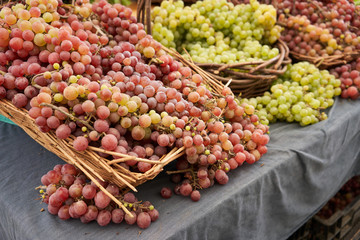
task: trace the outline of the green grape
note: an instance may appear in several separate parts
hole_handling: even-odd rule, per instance
[[[327,99],[327,104],[328,102],[329,107],[333,105],[334,104],[334,100],[332,99]]]
[[[209,12],[213,9],[213,5],[209,4],[207,4],[205,5],[205,9],[208,13]]]
[[[301,123],[304,125],[309,125],[311,122],[312,118],[310,116],[306,116],[302,118]]]
[[[261,99],[262,103],[262,104],[266,105],[270,103],[271,99],[270,95],[269,97],[270,93],[268,92],[267,91]],[[266,95],[267,92],[269,95]]]
[[[274,99],[272,99],[269,103],[270,106],[273,107],[279,106],[278,105],[278,101]]]
[[[160,42],[161,44],[165,46],[169,46],[169,41],[166,39],[162,39]]]
[[[172,33],[171,33],[166,36],[166,40],[171,44],[174,39],[174,37]]]
[[[168,15],[167,11],[165,9],[161,9],[159,15],[162,19],[165,19]]]
[[[154,38],[167,46],[173,46],[183,54],[183,49],[188,50],[192,58],[200,52],[191,51],[191,44],[196,41],[200,41],[202,48],[202,52],[206,52],[211,46],[216,45],[214,52],[218,57],[209,54],[201,57],[201,61],[207,62],[230,63],[249,61],[265,60],[269,59],[269,55],[276,56],[280,53],[277,48],[268,47],[262,53],[262,47],[269,42],[267,32],[272,30],[273,36],[278,35],[276,39],[280,36],[280,27],[276,26],[274,21],[272,21],[276,12],[273,6],[269,5],[259,4],[256,0],[251,4],[240,4],[236,6],[224,0],[207,0],[203,1],[198,1],[190,6],[184,7],[184,3],[181,1],[172,2],[168,1],[163,1],[160,6],[154,8],[151,15],[151,19],[154,23],[153,27],[153,32]],[[270,23],[260,25],[258,19],[261,15],[266,19],[270,19]],[[247,45],[244,41],[248,41]]]
[[[274,107],[272,107],[269,112],[270,114],[274,116],[278,114],[278,108]]]
[[[326,102],[324,102],[320,105],[322,106],[320,107],[325,109],[329,107],[329,104]]]
[[[169,23],[169,27],[172,28],[176,28],[178,23],[177,20],[171,20]]]
[[[339,96],[341,93],[341,88],[340,87],[336,87],[334,90],[334,94],[335,96]]]
[[[288,110],[288,106],[284,104],[280,104],[278,107],[278,111],[281,113],[286,114],[284,113]]]
[[[309,103],[309,104],[312,108],[317,109],[319,108],[321,104],[319,100],[315,99],[312,99]]]
[[[300,113],[301,109],[302,109],[300,105],[296,104],[294,105],[293,105],[291,109],[292,113],[296,114]]]
[[[304,101],[309,102],[313,99],[314,95],[313,93],[307,93],[304,97]]]
[[[271,87],[269,92],[265,92],[263,96],[247,100],[248,103],[256,104],[255,107],[258,111],[256,113],[259,117],[260,121],[265,122],[268,120],[268,122],[284,121],[291,122],[295,121],[300,123],[301,127],[327,119],[326,113],[320,111],[334,105],[334,96],[341,94],[341,89],[333,85],[338,84],[338,80],[327,71],[321,71],[312,64],[305,62],[301,62],[293,65],[289,65],[287,71],[275,81]],[[261,50],[267,48],[261,45]],[[320,76],[319,80],[315,76]]]
[[[277,98],[279,104],[285,104],[287,100],[285,96],[282,95]]]
[[[280,89],[276,89],[273,93],[274,97],[276,98],[280,97],[283,93],[284,92]]]

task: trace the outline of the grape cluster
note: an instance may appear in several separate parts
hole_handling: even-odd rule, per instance
[[[332,74],[341,80],[341,87],[342,91],[341,96],[343,98],[349,98],[354,100],[358,98],[360,94],[359,95],[360,87],[360,58],[357,59],[357,60],[345,65],[341,66],[335,68],[330,70],[331,74]]]
[[[341,81],[331,74],[326,70],[320,70],[313,65],[307,62],[301,62],[290,66],[284,75],[276,81],[271,87],[270,92],[265,92],[263,96],[249,99],[242,99],[242,101],[252,105],[257,109],[256,113],[259,117],[261,122],[265,124],[279,120],[291,122],[295,121],[300,123],[302,126],[316,123],[327,118],[326,114],[320,111],[333,105],[334,101],[334,97],[341,94]]]
[[[74,150],[83,151],[91,147],[102,148],[97,154],[114,162],[115,166],[139,173],[145,173],[174,147],[183,148],[185,154],[178,161],[178,173],[183,173],[178,180],[186,184],[184,195],[193,194],[197,200],[200,196],[199,189],[209,187],[216,181],[224,185],[228,180],[227,172],[246,162],[251,164],[259,160],[261,156],[267,152],[268,134],[268,127],[261,124],[253,106],[246,104],[241,106],[228,87],[224,87],[222,94],[213,94],[205,84],[203,78],[166,53],[160,44],[144,31],[144,25],[137,22],[130,9],[118,4],[111,5],[104,0],[92,4],[82,1],[77,1],[74,11],[68,11],[60,3],[57,9],[60,19],[47,22],[42,20],[48,11],[42,11],[39,20],[44,29],[43,33],[44,41],[42,46],[34,45],[35,52],[26,52],[27,56],[19,54],[24,48],[24,43],[18,50],[11,43],[14,39],[21,40],[25,32],[18,28],[18,24],[1,28],[11,33],[9,43],[1,54],[0,98],[6,98],[12,101],[15,106],[27,108],[29,114],[42,132],[54,132],[59,139],[72,139]],[[30,10],[37,7],[17,4],[18,8]],[[127,161],[117,160],[120,156],[130,157]],[[26,33],[35,33],[33,28]],[[87,10],[92,13],[86,18]]]
[[[185,48],[196,63],[231,63],[262,59],[266,60],[274,57],[279,54],[279,50],[268,45],[275,42],[280,36],[281,28],[276,25],[276,11],[273,6],[269,5],[260,4],[255,0],[250,1],[251,4],[243,4],[235,6],[225,0],[207,0],[203,1],[198,1],[192,5],[184,7],[184,1],[162,1],[161,6],[153,8],[152,15],[153,24],[152,29],[154,39],[159,41],[165,46],[176,48],[180,53],[184,53]]]
[[[269,142],[268,130],[268,126],[259,123],[259,117],[254,114],[255,108],[249,104],[239,105],[232,95],[228,95],[225,99],[221,98],[217,100],[217,105],[220,106],[228,104],[228,109],[225,110],[223,118],[215,116],[221,116],[221,112],[220,108],[215,108],[212,112],[204,110],[201,114],[201,118],[186,124],[184,130],[179,129],[182,133],[182,139],[179,146],[185,147],[185,157],[178,159],[175,171],[167,171],[171,176],[172,181],[177,184],[174,190],[175,194],[180,194],[184,196],[190,196],[193,201],[199,201],[201,196],[199,190],[211,187],[216,182],[222,185],[227,183],[229,179],[227,174],[230,170],[234,170],[245,162],[252,164],[258,161],[262,155],[268,151],[265,145]],[[169,189],[165,189],[161,193],[165,199],[171,196]],[[224,121],[225,119],[230,121]]]
[[[48,212],[59,217],[60,219],[65,220],[72,218],[76,219],[80,218],[81,222],[88,223],[95,220],[101,226],[105,226],[112,222],[118,224],[124,221],[130,225],[137,224],[140,228],[144,229],[149,227],[151,223],[157,220],[159,216],[158,212],[150,202],[139,202],[133,193],[128,193],[122,194],[117,186],[107,182],[99,181],[103,187],[114,196],[127,208],[131,215],[127,214],[113,201],[80,171],[71,164],[67,164],[61,165],[59,164],[42,176],[41,181],[43,185],[39,187],[42,201],[48,205]]]
[[[242,106],[238,106],[232,111],[225,113],[225,116],[233,115],[236,120],[229,123],[222,124],[221,121],[216,121],[207,125],[207,130],[208,134],[201,133],[199,129],[199,125],[185,127],[186,134],[183,140],[183,144],[186,150],[186,158],[178,160],[176,166],[177,170],[168,172],[171,176],[172,181],[177,184],[174,190],[175,194],[180,194],[184,196],[190,196],[193,201],[198,201],[200,197],[199,189],[203,189],[211,187],[216,182],[222,185],[227,183],[229,179],[227,173],[239,167],[245,162],[252,164],[258,161],[262,155],[268,151],[266,145],[269,140],[269,136],[265,134],[268,132],[268,127],[259,123],[259,118],[254,113],[255,108],[247,103]],[[252,114],[250,118],[243,118],[240,113],[244,114],[244,111]]]
[[[278,1],[277,8],[279,16],[278,21],[284,25],[285,29],[282,33],[281,37],[288,45],[291,50],[297,53],[314,57],[322,57],[342,54],[343,52],[350,53],[360,49],[360,23],[358,11],[359,7],[354,5],[351,1],[344,0],[338,1],[307,1],[303,0],[294,2],[289,0]]]
[[[19,3],[11,7],[3,7],[0,12],[1,21],[6,22],[0,28],[0,46],[2,50],[0,54],[1,81],[0,82],[0,98],[6,98],[10,100],[18,107],[23,107],[28,106],[29,100],[35,97],[39,92],[40,88],[52,83],[45,91],[50,92],[50,90],[58,92],[58,89],[64,89],[64,84],[58,82],[69,77],[69,73],[65,70],[57,71],[63,65],[69,61],[74,62],[74,68],[71,74],[95,74],[95,67],[84,67],[92,61],[92,54],[90,50],[90,43],[93,44],[93,48],[99,44],[105,44],[108,40],[106,36],[99,37],[94,33],[96,32],[91,21],[83,21],[79,20],[78,16],[73,14],[68,16],[63,15],[66,13],[61,1],[50,1],[46,4],[35,0],[27,1],[26,5]],[[79,13],[80,18],[88,17],[92,5],[83,1],[82,5],[75,8]],[[67,21],[63,21],[61,17],[66,17]],[[55,97],[59,100],[59,96]]]

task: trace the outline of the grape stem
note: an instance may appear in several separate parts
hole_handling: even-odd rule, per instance
[[[31,80],[32,85],[36,85],[34,83],[34,80],[38,77],[42,76],[44,73],[41,73],[34,75]],[[50,71],[50,73],[52,73],[56,72],[62,68],[60,68],[57,70]]]
[[[191,178],[192,183],[191,185],[196,189],[201,189],[201,186],[197,183],[197,179],[195,175],[195,171],[194,171],[193,167],[191,167],[186,169],[174,171],[167,171],[166,173],[170,175],[171,174],[183,173],[187,173],[191,174],[191,175],[192,180]]]
[[[62,7],[69,10],[68,11],[68,12],[65,13],[70,13],[70,15],[73,11],[73,5],[67,4],[63,4]],[[68,15],[60,15],[60,18],[65,19],[66,19],[70,16]]]
[[[318,4],[312,1],[308,1],[310,0],[306,1],[310,4],[314,5],[319,11],[323,16],[325,19],[325,20],[329,21],[329,19],[325,16],[324,11]]]
[[[293,0],[292,10],[292,14],[296,9],[296,5],[294,4],[296,4],[296,0]]]
[[[237,68],[248,65],[256,65],[264,63],[264,61],[256,61],[252,62],[245,62],[230,64],[225,64],[207,63],[200,63],[196,64],[200,67],[209,68],[218,68],[219,73],[220,72],[227,68]]]
[[[166,171],[166,172],[168,175],[180,173],[184,173],[193,171],[192,168],[187,168],[187,169],[172,171]]]
[[[211,94],[217,97],[221,98],[225,98],[225,96],[223,96],[223,95],[212,92],[211,93]],[[196,89],[196,87],[190,84],[187,84],[186,86],[193,89]]]
[[[64,111],[60,108],[52,104],[45,103],[41,103],[40,106],[46,106],[58,111],[62,113],[68,117],[73,121],[78,121],[85,125],[87,128],[93,130],[91,131],[95,131],[95,130],[88,122],[81,119],[77,118],[74,116]]]
[[[170,133],[171,131],[171,129],[161,126],[158,126],[154,125],[155,129],[157,130],[161,130],[167,133]]]
[[[148,64],[149,65],[152,63],[161,64],[165,63],[164,62],[158,58],[151,58],[151,59]]]
[[[220,98],[224,98],[224,96],[223,95],[212,92],[210,93],[215,96]]]
[[[99,26],[95,25],[92,26],[97,30],[97,33],[98,31],[101,35],[105,36],[106,36],[106,35]]]
[[[196,191],[196,189],[202,189],[197,180],[198,180],[196,174],[195,176],[195,172],[193,168],[194,167],[191,167],[191,171],[190,172],[192,176],[192,184]]]
[[[42,87],[41,86],[37,84],[33,84],[32,86],[40,90]]]
[[[6,73],[6,72],[0,70],[0,74],[3,75],[7,74]]]
[[[144,206],[141,201],[137,201],[133,203],[132,203],[125,201],[123,197],[118,198],[118,200],[126,207],[138,209],[143,209],[141,210],[145,209],[149,210],[150,206],[148,207]],[[131,203],[132,207],[129,206]],[[152,204],[151,206],[153,206]]]

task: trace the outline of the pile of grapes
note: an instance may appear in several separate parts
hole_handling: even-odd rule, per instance
[[[196,63],[226,63],[245,62],[258,59],[268,60],[278,55],[279,50],[268,45],[277,41],[280,36],[281,27],[275,25],[276,21],[276,11],[274,7],[270,5],[259,4],[256,0],[251,0],[249,4],[234,5],[224,0],[206,0],[204,1],[198,1],[192,5],[184,7],[184,1],[162,1],[161,6],[153,8],[151,18],[153,22],[152,30],[154,39],[162,43],[164,46],[176,48],[178,52],[183,53],[186,57],[185,48]]]
[[[342,210],[349,204],[358,196],[360,195],[360,176],[355,176],[345,183],[336,195],[329,200],[326,204],[316,215],[324,219],[328,219],[329,218],[335,213]]]
[[[128,193],[122,194],[117,186],[107,182],[101,182],[101,185],[121,202],[128,210],[132,216],[126,213],[102,191],[81,172],[72,165],[68,164],[57,165],[41,178],[42,186],[38,186],[42,201],[48,204],[48,210],[51,214],[56,215],[63,220],[80,218],[81,222],[86,223],[96,220],[99,225],[103,226],[107,225],[111,222],[118,224],[124,221],[130,225],[136,224],[141,228],[148,228],[150,224],[158,219],[159,213],[149,201],[143,202],[137,200],[133,193]]]
[[[256,113],[263,124],[268,124],[269,122],[284,121],[290,122],[297,121],[303,126],[316,123],[320,120],[328,119],[325,112],[320,111],[333,105],[334,101],[334,97],[341,94],[341,81],[331,74],[326,70],[320,70],[313,65],[307,62],[301,62],[290,66],[284,75],[276,81],[271,87],[270,92],[265,92],[263,96],[255,98],[240,100],[244,103],[247,103],[253,106],[258,110]]]
[[[278,21],[284,25],[285,29],[282,33],[281,37],[288,45],[293,52],[313,57],[323,57],[333,55],[338,55],[344,53],[350,53],[360,49],[360,28],[359,7],[350,1],[345,0],[335,1],[309,1],[303,0],[299,1],[283,0],[278,2],[276,7],[279,15]]]
[[[49,0],[46,4],[37,0],[28,0],[24,2],[6,6],[1,9],[0,16],[2,24],[0,28],[0,99],[5,98],[11,101],[17,108],[26,108],[42,132],[54,131],[59,139],[66,139],[72,135],[74,149],[81,151],[93,146],[104,149],[108,153],[98,152],[99,155],[109,160],[118,159],[112,152],[133,156],[151,161],[128,160],[115,165],[119,168],[124,168],[134,172],[145,173],[151,169],[153,164],[175,147],[183,148],[185,153],[176,164],[178,169],[173,175],[173,180],[179,183],[179,191],[183,196],[195,195],[194,201],[200,198],[199,189],[211,187],[215,182],[225,184],[228,180],[227,173],[246,162],[251,164],[259,160],[261,156],[267,152],[268,134],[268,126],[261,124],[253,106],[246,104],[240,106],[229,88],[225,87],[220,95],[212,93],[204,83],[200,75],[192,73],[191,69],[166,54],[161,45],[145,32],[143,24],[137,22],[130,9],[118,4],[111,5],[104,0],[91,4],[85,0],[76,2],[75,8],[62,4],[61,0]],[[56,204],[49,204],[52,213],[66,201],[61,183],[52,188],[60,193],[51,198]],[[266,20],[273,19],[272,15],[268,12]],[[73,216],[81,215],[74,208]],[[74,198],[75,203],[82,200]],[[108,216],[109,212],[100,213]],[[45,183],[59,184],[51,181]]]
[[[357,59],[357,60],[345,65],[341,66],[335,68],[330,71],[331,73],[332,74],[341,80],[341,86],[342,92],[341,97],[344,98],[349,98],[354,100],[358,98],[360,95],[359,90],[360,92],[360,58]]]

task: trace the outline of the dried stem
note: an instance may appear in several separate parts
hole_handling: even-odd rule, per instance
[[[117,159],[107,162],[108,165],[115,164],[113,163],[118,163],[125,162],[129,160],[134,160],[139,162],[143,162],[153,164],[158,164],[159,162],[159,161],[144,159],[132,158],[132,156],[128,156],[130,157],[126,157],[118,159]]]
[[[101,35],[106,36],[108,35],[106,34],[105,34],[99,26],[95,25],[92,26],[97,30],[97,33],[98,31]]]
[[[73,121],[78,121],[82,123],[84,125],[89,129],[93,131],[95,131],[95,130],[88,122],[81,119],[77,118],[76,117],[72,115],[67,112],[64,111],[60,108],[52,104],[45,103],[41,103],[40,106],[46,106],[58,111],[62,113],[68,117]]]
[[[172,175],[170,174],[184,173],[192,171],[192,169],[190,168],[186,169],[173,171],[166,171],[167,174]]]
[[[38,77],[43,76],[44,73],[40,73],[35,75],[34,75],[31,80],[32,85],[33,84],[35,79]],[[60,68],[57,70],[50,71],[50,73],[52,73],[56,72],[62,68]]]
[[[107,163],[109,165],[110,165],[114,163],[124,162],[130,160],[135,160],[139,162],[145,162],[153,164],[155,164],[159,163],[159,161],[144,159],[145,158],[140,158],[133,156],[128,155],[116,152],[104,150],[104,149],[94,147],[90,146],[88,146],[88,149],[98,152],[100,152],[115,156],[121,157],[126,160],[116,159]]]

